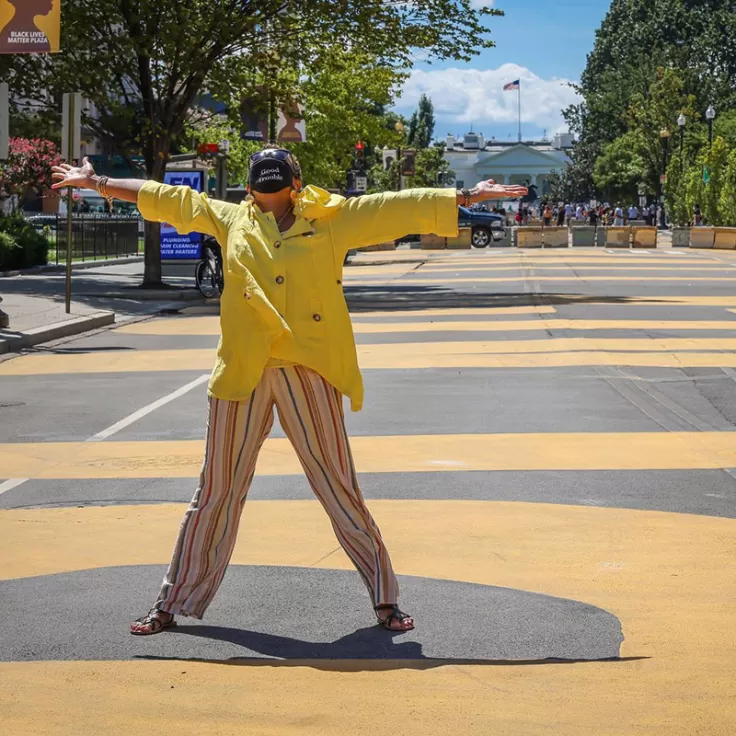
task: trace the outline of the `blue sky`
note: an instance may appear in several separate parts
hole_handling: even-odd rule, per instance
[[[503,84],[518,78],[522,79],[522,133],[525,139],[541,137],[545,129],[549,136],[566,128],[559,111],[577,99],[568,82],[578,80],[594,42],[594,36],[610,5],[610,0],[559,0],[555,4],[538,0],[495,0],[495,6],[505,10],[505,17],[487,20],[497,47],[485,51],[468,63],[446,62],[429,64],[417,62],[396,106],[401,113],[410,114],[422,92],[426,92],[434,103],[437,123],[435,133],[437,138],[444,138],[447,133],[462,134],[471,128],[504,141],[517,136],[517,93],[502,91]]]

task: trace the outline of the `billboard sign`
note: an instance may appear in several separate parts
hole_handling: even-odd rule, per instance
[[[201,256],[202,233],[179,234],[175,228],[167,223],[162,223],[160,239],[162,260],[198,260]],[[205,170],[185,170],[181,171],[166,171],[163,183],[176,186],[181,185],[188,186],[198,192],[202,192],[205,184]]]
[[[0,0],[0,54],[58,53],[60,49],[60,34],[61,0]]]

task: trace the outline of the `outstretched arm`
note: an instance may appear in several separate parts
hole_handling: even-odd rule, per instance
[[[347,200],[333,221],[332,226],[337,246],[345,251],[396,239],[411,233],[424,234],[433,233],[442,236],[456,236],[458,231],[458,206],[466,203],[465,193],[448,189],[427,189],[408,189],[400,192],[385,192]],[[480,183],[468,191],[467,204],[494,199],[509,199],[523,197],[527,192],[526,187],[497,185],[492,179]]]
[[[156,182],[134,179],[116,179],[108,178],[105,184],[106,193],[116,199],[136,203],[144,219],[169,223],[181,233],[200,232],[215,237],[222,246],[226,243],[228,222],[238,209],[238,205],[209,199],[206,194],[202,194],[186,186],[170,186]],[[52,188],[78,187],[99,190],[101,176],[97,176],[88,158],[84,158],[82,167],[74,167],[64,163],[52,168],[52,178],[56,180]]]

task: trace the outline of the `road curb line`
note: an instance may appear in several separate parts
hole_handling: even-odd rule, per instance
[[[130,257],[111,259],[86,261],[72,264],[72,270],[82,270],[105,266],[120,265],[139,262],[143,262],[143,256],[132,256]],[[48,264],[50,265],[41,266],[25,269],[20,269],[9,271],[0,271],[0,278],[6,278],[25,275],[38,275],[46,273],[61,272],[65,272],[67,266],[60,264]]]
[[[71,319],[45,326],[31,329],[25,332],[14,335],[4,335],[0,330],[0,354],[13,352],[42,343],[61,338],[75,335],[115,323],[115,313],[111,311],[99,311],[88,315]]]

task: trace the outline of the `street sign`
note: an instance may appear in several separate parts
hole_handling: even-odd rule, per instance
[[[40,2],[29,0],[15,0],[11,2],[0,2],[0,54],[25,54],[58,53],[60,49],[60,24],[61,0]]]
[[[81,121],[82,99],[81,93],[76,92],[74,93],[64,93],[62,99],[62,139],[61,154],[62,158],[68,162],[81,157]],[[70,121],[70,101],[73,94],[73,103],[71,111],[73,114]],[[70,139],[72,143],[72,151],[69,150]],[[70,136],[70,125],[73,136]]]
[[[162,223],[160,239],[162,260],[198,260],[201,256],[201,249],[202,233],[179,234],[174,227],[166,223]],[[167,170],[164,176],[164,184],[188,186],[198,192],[202,192],[205,184],[205,171],[200,169],[193,170]]]
[[[7,159],[9,154],[9,106],[8,83],[0,83],[0,161]]]
[[[367,177],[359,175],[355,177],[355,190],[358,191],[363,191],[363,192],[367,190]]]

